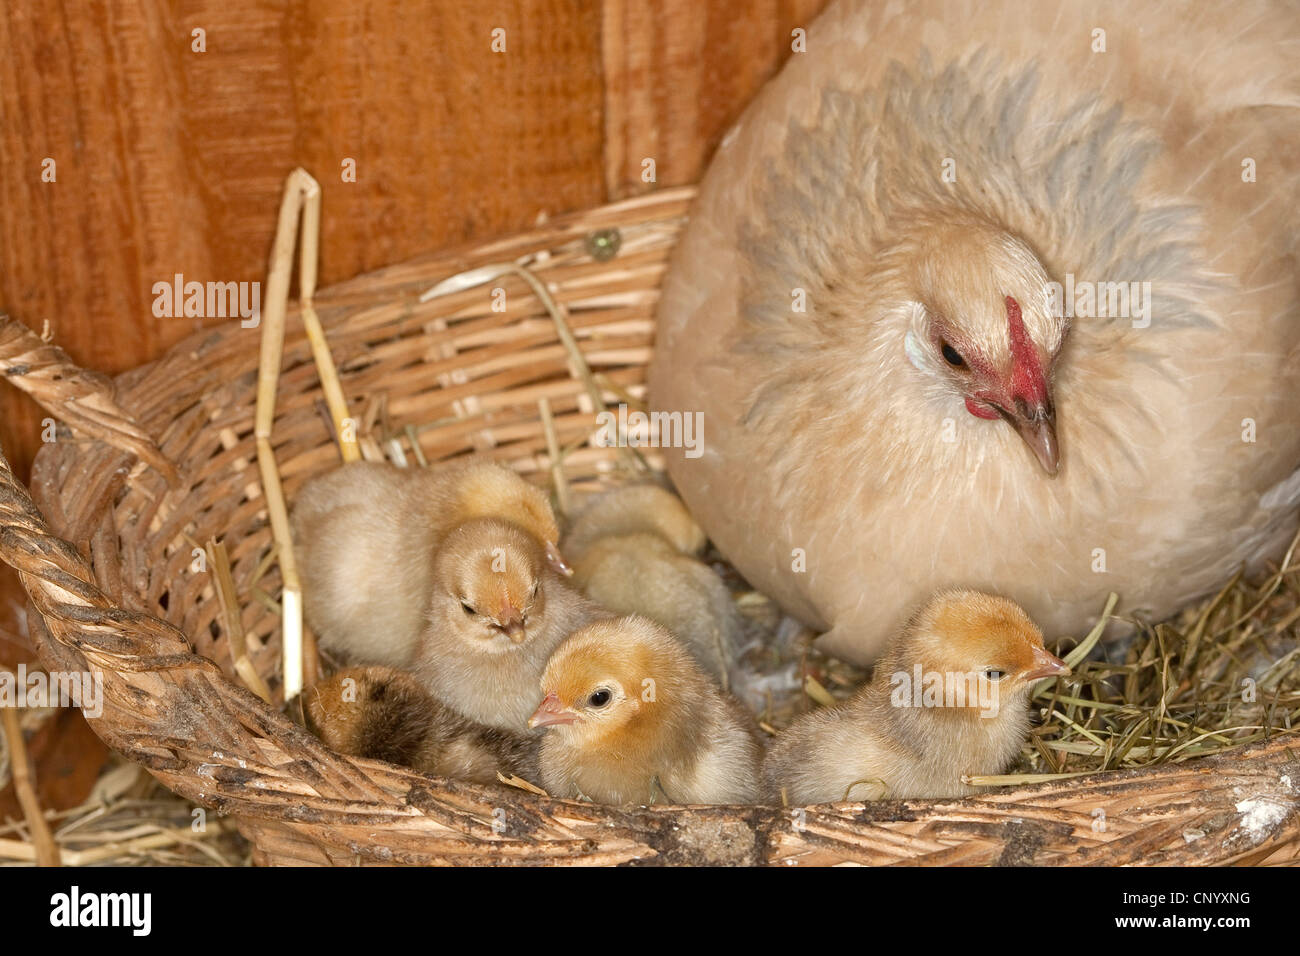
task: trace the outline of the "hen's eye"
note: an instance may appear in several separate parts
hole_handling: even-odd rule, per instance
[[[1004,671],[992,668],[984,670],[984,676],[989,680],[995,682],[1002,680],[1007,675]]]
[[[964,367],[966,363],[962,355],[946,342],[941,342],[941,352],[945,360],[951,365],[955,367]]]
[[[461,606],[466,615],[473,616],[477,614],[476,610],[471,605],[466,602],[462,601]]]
[[[611,697],[610,691],[602,688],[591,694],[588,701],[589,705],[593,707],[603,707],[610,701]]]

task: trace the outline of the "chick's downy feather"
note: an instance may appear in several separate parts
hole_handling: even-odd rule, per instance
[[[412,658],[411,670],[437,699],[469,719],[493,727],[523,732],[537,700],[537,684],[552,650],[571,632],[609,613],[588,599],[550,566],[540,541],[514,524],[482,517],[459,524],[444,537],[434,557],[424,617]]]
[[[529,779],[536,778],[538,739],[525,733],[514,733],[477,724],[446,708],[428,694],[412,675],[392,668],[373,666],[343,669],[305,692],[307,727],[335,750],[346,755],[382,760],[426,773],[483,783],[498,783],[497,773],[513,774]]]
[[[916,3],[834,2],[808,32],[808,53],[794,56],[721,144],[663,286],[650,384],[655,409],[705,413],[703,455],[666,449],[672,479],[710,538],[752,583],[825,634],[824,649],[869,664],[914,604],[939,587],[972,585],[1019,600],[1051,634],[1083,631],[1114,589],[1132,610],[1161,615],[1222,584],[1241,565],[1277,556],[1295,531],[1300,484],[1300,298],[1295,275],[1300,177],[1300,20],[1293,4],[1272,0],[1219,4],[925,0]]]
[[[583,506],[564,535],[564,552],[573,558],[585,553],[596,540],[622,535],[648,533],[661,538],[677,552],[686,555],[699,555],[707,543],[704,533],[679,498],[670,491],[654,483],[635,483],[621,486],[597,495]]]
[[[541,680],[542,700],[530,723],[547,729],[540,754],[542,784],[552,796],[587,799],[606,804],[699,804],[752,802],[757,798],[760,749],[751,717],[735,699],[721,692],[702,671],[685,648],[662,627],[644,618],[628,617],[594,623],[569,637],[554,653]]]
[[[847,702],[804,715],[776,737],[764,764],[764,791],[771,802],[793,805],[859,800],[956,797],[976,792],[961,776],[1002,773],[1020,751],[1029,729],[1028,695],[1037,680],[1069,673],[1064,664],[1044,650],[1041,633],[1020,607],[1007,600],[975,592],[959,591],[939,594],[893,639],[877,665],[872,680]]]
[[[629,485],[601,494],[580,513],[564,537],[564,551],[574,570],[573,582],[597,603],[616,613],[642,615],[662,625],[687,646],[699,663],[727,689],[743,625],[728,588],[714,571],[696,557],[706,543],[702,532],[675,494],[654,485]]]
[[[454,463],[425,468],[401,468],[379,463],[350,463],[309,481],[295,497],[292,516],[295,550],[303,579],[305,615],[324,649],[358,662],[410,667],[423,622],[429,595],[434,554],[443,537],[455,526],[473,518],[494,517],[518,525],[557,555],[558,528],[545,494],[503,466],[482,462]]]

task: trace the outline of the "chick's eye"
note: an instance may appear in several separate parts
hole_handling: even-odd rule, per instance
[[[996,682],[1001,680],[1006,676],[1006,672],[993,668],[989,668],[984,671],[984,675],[988,680]]]
[[[461,606],[466,615],[473,616],[477,614],[476,610],[468,603],[462,600]]]
[[[602,688],[592,693],[588,700],[589,705],[593,707],[603,707],[610,701],[611,697],[610,691]]]
[[[941,352],[945,360],[954,367],[965,367],[966,363],[962,355],[948,343],[946,341],[941,343]]]

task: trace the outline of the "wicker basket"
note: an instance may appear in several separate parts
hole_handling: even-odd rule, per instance
[[[436,778],[336,755],[240,683],[212,573],[195,563],[195,549],[214,539],[225,543],[242,612],[245,660],[278,692],[279,592],[253,437],[259,334],[234,322],[195,334],[154,363],[109,381],[74,368],[65,355],[14,323],[0,324],[0,368],[72,428],[41,451],[34,468],[32,498],[0,467],[0,557],[19,570],[39,616],[32,615],[34,638],[48,669],[103,671],[106,705],[95,732],[185,798],[234,817],[262,864],[543,864],[686,863],[1178,864],[1300,861],[1300,747],[1287,739],[1149,771],[1122,771],[956,801],[898,801],[791,810],[770,807],[606,808]],[[658,287],[692,191],[670,190],[556,220],[524,235],[387,269],[326,290],[316,299],[363,442],[381,442],[418,423],[421,451],[430,461],[466,453],[489,456],[543,478],[549,465],[538,400],[549,399],[561,443],[578,447],[595,426],[592,401],[573,375],[554,324],[525,282],[505,277],[508,310],[493,313],[482,285],[419,301],[421,292],[464,269],[524,257],[564,309],[588,363],[611,394],[642,395]],[[302,481],[339,461],[307,343],[291,314],[274,430],[275,450],[290,499]],[[615,450],[582,446],[565,457],[570,480],[596,481],[615,467]],[[608,262],[593,257],[585,237],[607,227],[620,230],[621,248]]]

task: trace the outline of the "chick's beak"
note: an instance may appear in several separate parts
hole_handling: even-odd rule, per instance
[[[503,606],[497,621],[499,627],[514,644],[519,644],[526,640],[527,636],[525,618],[523,612],[507,601]]]
[[[1016,399],[1014,411],[995,406],[1001,417],[1011,425],[1025,442],[1049,477],[1053,477],[1058,473],[1060,465],[1060,454],[1057,436],[1055,410],[1050,395],[1040,401],[1029,403],[1022,399]]]
[[[565,560],[563,556],[560,552],[558,546],[555,542],[547,542],[546,547],[546,558],[551,567],[557,572],[567,577],[572,576],[574,572],[572,568]]]
[[[1067,676],[1070,672],[1070,667],[1063,661],[1041,647],[1033,647],[1033,665],[1030,670],[1025,673],[1024,679],[1029,681],[1060,676]]]
[[[564,706],[558,697],[554,692],[549,692],[528,721],[528,727],[533,728],[572,724],[579,720],[579,715]]]

